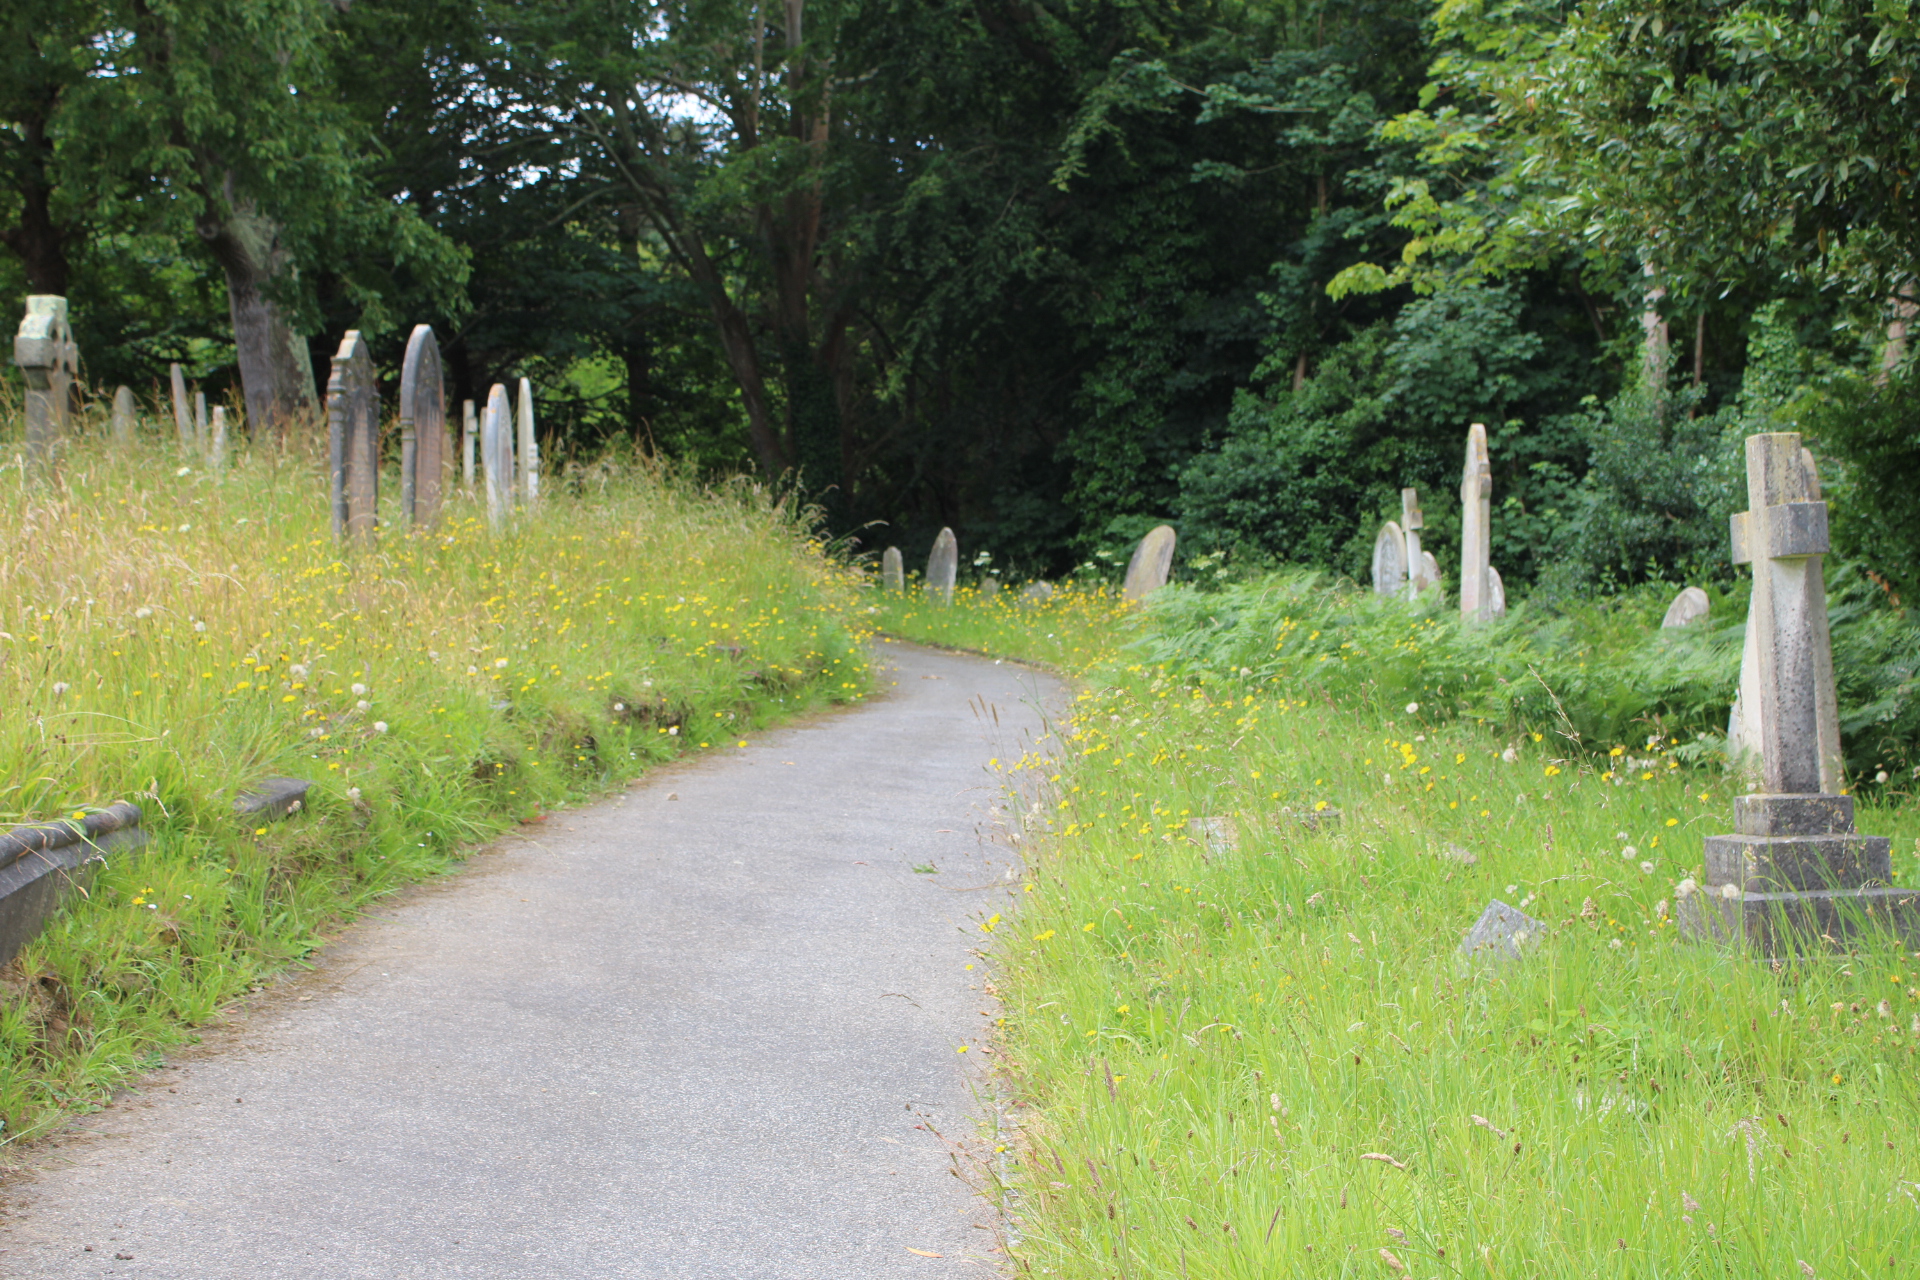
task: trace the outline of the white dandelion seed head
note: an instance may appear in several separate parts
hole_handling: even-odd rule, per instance
[[[357,697],[364,697],[368,691],[368,687],[362,683],[355,683],[350,686],[350,692]]]
[[[1888,782],[1890,778],[1889,773],[1885,770],[1879,770],[1875,777],[1875,781],[1880,784],[1884,784]]]
[[[346,795],[351,800],[359,800],[361,797],[361,790],[357,786],[348,788]]]
[[[149,619],[153,614],[153,610],[149,607],[142,606],[135,611],[134,617],[139,620]]]
[[[477,667],[470,665],[467,668],[467,675],[476,675],[478,671]]]
[[[197,633],[204,633],[207,629],[205,621],[196,621],[193,625],[193,630]]]
[[[1620,949],[1624,946],[1621,939],[1615,938],[1610,941],[1609,945],[1610,949]]]
[[[356,710],[364,712],[370,709],[370,702],[363,699],[355,703]]]
[[[1730,901],[1741,897],[1741,891],[1738,885],[1729,883],[1720,887],[1720,895],[1723,900]]]
[[[176,477],[184,477],[191,474],[191,466],[181,466],[175,471]]]
[[[1625,860],[1632,860],[1638,856],[1638,851],[1636,847],[1632,845],[1625,845],[1620,852],[1620,856]]]
[[[507,658],[503,657],[495,660],[493,665],[497,669],[503,669],[507,667],[510,661]]]
[[[1517,885],[1510,884],[1505,888],[1505,893],[1510,897],[1519,891]]]
[[[1681,880],[1674,888],[1674,897],[1679,900],[1684,900],[1690,897],[1699,887],[1693,878],[1689,877]]]
[[[1649,860],[1644,860],[1638,864],[1641,871],[1646,874],[1652,874],[1655,864]]]
[[[388,726],[386,722],[382,721],[375,721],[372,727],[376,733],[385,734],[388,730]]]
[[[290,666],[289,673],[294,679],[303,680],[308,676],[309,669],[305,664],[295,663]]]
[[[1406,714],[1410,715],[1414,715],[1418,714],[1420,708],[1418,702],[1411,702],[1406,705]]]
[[[321,727],[314,727],[309,730],[309,735],[311,738],[318,739],[324,736],[325,732]]]
[[[1655,904],[1654,913],[1656,919],[1665,919],[1669,913],[1668,903],[1664,898]]]
[[[667,731],[670,736],[678,736],[681,727],[677,726],[670,726]]]
[[[1514,747],[1508,746],[1501,754],[1501,758],[1503,762],[1510,764],[1517,762],[1518,754]]]

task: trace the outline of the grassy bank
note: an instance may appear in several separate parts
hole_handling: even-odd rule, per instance
[[[1107,657],[1139,611],[1108,584],[1069,581],[1055,585],[1050,593],[1036,598],[1023,598],[1015,588],[983,592],[976,583],[959,586],[950,605],[929,596],[918,581],[911,581],[904,593],[873,592],[870,620],[876,631],[914,641],[999,656],[1013,656],[1075,675]]]
[[[821,557],[805,531],[750,487],[709,493],[645,468],[608,462],[547,478],[540,509],[491,536],[474,503],[456,498],[438,532],[412,535],[390,524],[377,548],[343,554],[328,536],[324,482],[314,457],[255,451],[218,477],[164,443],[119,450],[81,442],[67,455],[59,485],[41,485],[15,466],[0,473],[0,693],[14,710],[0,727],[0,824],[46,819],[129,798],[145,808],[151,847],[102,869],[91,891],[0,974],[0,1110],[13,1141],[94,1100],[228,1000],[316,946],[319,935],[371,898],[448,869],[474,844],[553,805],[605,792],[657,762],[691,751],[732,749],[747,729],[811,705],[861,698],[867,686],[849,576]],[[231,806],[238,787],[276,773],[315,780],[306,811],[281,824],[241,823]]]
[[[1094,673],[1067,728],[1068,755],[1051,765],[1055,832],[1032,848],[1031,888],[1019,917],[995,923],[1008,1085],[1028,1109],[1009,1184],[1021,1263],[1033,1273],[1070,1277],[1245,1277],[1283,1275],[1901,1275],[1920,1257],[1920,962],[1892,947],[1773,968],[1681,942],[1672,924],[1676,887],[1699,870],[1702,836],[1730,827],[1732,778],[1664,751],[1678,734],[1569,738],[1567,719],[1545,698],[1538,722],[1458,697],[1455,684],[1401,702],[1405,680],[1428,678],[1404,649],[1360,656],[1315,637],[1293,665],[1258,666],[1200,646],[1197,623],[1224,634],[1220,600],[1165,598],[1133,651]],[[1496,896],[1551,924],[1537,951],[1520,964],[1471,964],[1456,954],[1463,931]],[[1897,882],[1915,884],[1920,813],[1884,798],[1862,805],[1861,828],[1895,837]],[[1275,626],[1258,648],[1268,656],[1289,633]]]

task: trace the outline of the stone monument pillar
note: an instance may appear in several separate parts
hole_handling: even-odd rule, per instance
[[[1681,902],[1681,924],[1691,936],[1743,945],[1765,956],[1783,956],[1875,927],[1897,929],[1912,943],[1920,934],[1920,892],[1890,888],[1890,840],[1856,833],[1852,798],[1827,787],[1820,727],[1822,702],[1833,698],[1830,656],[1824,656],[1826,637],[1822,556],[1828,549],[1827,509],[1795,432],[1753,435],[1746,440],[1749,509],[1731,520],[1734,561],[1755,566],[1750,633],[1755,657],[1755,701],[1761,790],[1735,799],[1735,834],[1706,838],[1704,885]]]
[[[1484,424],[1471,424],[1468,437],[1461,489],[1463,512],[1459,601],[1463,621],[1470,624],[1489,620],[1493,615],[1492,587],[1489,581],[1491,474]]]
[[[78,375],[78,350],[69,327],[66,298],[53,295],[31,295],[14,341],[14,362],[22,371],[25,381],[26,450],[29,463],[51,470],[57,465],[58,446],[68,427]]]
[[[1418,500],[1418,490],[1410,487],[1402,490],[1402,518],[1400,523],[1405,543],[1405,554],[1409,580],[1408,595],[1416,598],[1440,584],[1438,574],[1429,569],[1433,564],[1432,557],[1422,550],[1420,531],[1424,526],[1424,516]]]
[[[136,411],[135,397],[131,389],[124,384],[115,389],[112,407],[112,435],[117,446],[132,443]]]
[[[475,468],[476,459],[475,454],[480,429],[475,405],[472,400],[462,400],[463,423],[462,432],[462,476],[463,488],[468,496],[472,496],[474,490]]]

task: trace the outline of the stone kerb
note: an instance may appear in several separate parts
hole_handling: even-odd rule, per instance
[[[904,564],[902,555],[898,547],[888,546],[883,553],[881,568],[882,588],[889,593],[901,593],[905,591]]]
[[[359,330],[346,332],[334,357],[327,390],[327,411],[334,538],[361,541],[371,540],[376,530],[379,447],[378,398],[370,352]]]
[[[496,383],[490,390],[480,426],[480,460],[489,526],[496,531],[502,528],[512,507],[513,475],[512,416],[506,388]]]
[[[40,931],[44,923],[70,895],[84,891],[96,866],[110,853],[135,851],[145,843],[140,807],[122,801],[75,820],[20,827],[0,834],[0,966],[5,964]]]
[[[1130,560],[1123,583],[1122,594],[1125,599],[1138,602],[1167,584],[1178,537],[1172,527],[1164,524],[1152,528],[1138,543]]]
[[[951,529],[943,527],[937,536],[929,557],[926,574],[925,589],[929,596],[944,604],[951,604],[956,584],[959,553],[956,538]]]
[[[1484,622],[1492,617],[1492,590],[1488,575],[1490,564],[1490,514],[1492,481],[1484,424],[1474,423],[1469,429],[1461,487],[1463,520],[1459,598],[1461,615],[1467,623]]]
[[[1894,929],[1912,946],[1920,939],[1920,892],[1890,888],[1890,840],[1856,832],[1853,800],[1839,791],[1820,721],[1834,696],[1823,582],[1823,555],[1828,549],[1826,504],[1818,498],[1818,477],[1794,432],[1749,436],[1746,445],[1749,510],[1732,518],[1734,562],[1753,564],[1754,581],[1749,626],[1752,667],[1745,711],[1758,747],[1759,791],[1735,799],[1734,833],[1705,839],[1703,885],[1682,884],[1681,925],[1690,936],[1744,947],[1765,956],[1781,956],[1843,941],[1866,929]]]
[[[1391,520],[1384,523],[1376,537],[1371,562],[1372,591],[1377,595],[1391,597],[1401,596],[1406,592],[1408,581],[1406,556],[1407,536],[1399,524]]]
[[[423,324],[414,327],[405,352],[400,381],[399,410],[402,441],[401,478],[401,507],[414,528],[432,528],[437,522],[447,486],[451,458],[447,436],[446,402],[439,344],[431,327]]]
[[[517,409],[515,420],[518,442],[518,479],[517,498],[530,508],[537,503],[539,495],[539,452],[535,427],[533,395],[530,380],[524,377],[519,380]]]
[[[32,295],[27,300],[25,313],[17,330],[14,345],[14,360],[25,380],[26,453],[30,464],[50,469],[56,466],[60,441],[68,430],[78,387],[79,353],[70,329],[66,298],[53,295]]]

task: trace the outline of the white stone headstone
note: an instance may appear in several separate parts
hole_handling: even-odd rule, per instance
[[[1689,585],[1677,594],[1663,618],[1661,625],[1662,629],[1684,628],[1709,618],[1710,601],[1703,589]]]
[[[903,557],[898,547],[888,546],[882,555],[882,585],[884,590],[890,593],[899,593],[905,590]]]
[[[1492,615],[1492,590],[1488,575],[1490,564],[1490,509],[1492,482],[1484,424],[1471,424],[1468,436],[1461,488],[1463,515],[1459,601],[1463,620],[1469,623],[1487,621]]]
[[[943,527],[937,536],[929,557],[925,585],[926,593],[944,604],[951,604],[957,576],[958,560],[957,540],[951,529]]]
[[[489,527],[497,531],[503,526],[512,508],[513,489],[512,415],[507,391],[503,385],[495,384],[490,390],[480,427],[480,458]]]
[[[462,400],[463,421],[462,438],[462,474],[463,488],[470,497],[474,490],[476,459],[476,449],[479,433],[479,423],[474,402],[470,400]]]
[[[1487,569],[1488,601],[1487,618],[1496,619],[1504,617],[1507,611],[1503,580],[1495,567],[1489,565]]]
[[[1420,555],[1419,572],[1414,581],[1414,589],[1416,594],[1440,587],[1443,581],[1439,564],[1431,552],[1423,550]]]
[[[533,396],[530,379],[523,377],[519,380],[517,409],[515,420],[518,442],[517,474],[519,478],[518,499],[530,507],[537,503],[539,495],[540,469],[539,452],[535,425]]]
[[[1139,601],[1166,584],[1177,542],[1175,530],[1167,525],[1159,525],[1148,532],[1136,547],[1125,575],[1122,594],[1128,600]]]
[[[1408,581],[1406,556],[1407,536],[1400,525],[1393,521],[1387,521],[1377,534],[1372,556],[1371,569],[1372,589],[1375,594],[1388,597],[1401,596],[1406,592]]]
[[[228,428],[225,408],[221,406],[212,408],[208,452],[208,463],[210,470],[216,473],[224,472],[228,459]]]

